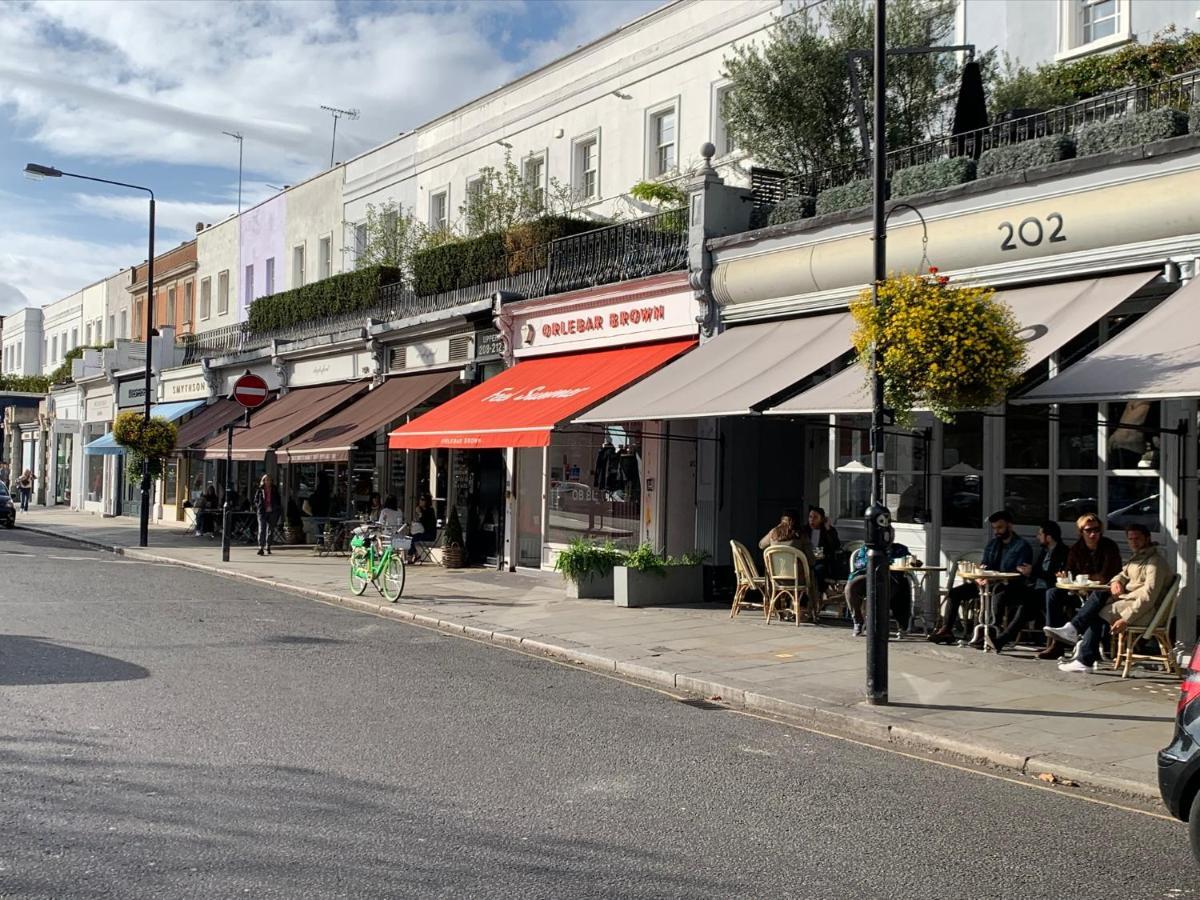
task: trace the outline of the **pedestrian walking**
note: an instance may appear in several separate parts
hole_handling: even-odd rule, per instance
[[[20,496],[21,510],[27,513],[36,478],[31,469],[26,468],[17,481],[17,485]]]
[[[278,526],[282,513],[282,502],[280,493],[268,474],[264,474],[260,481],[260,485],[255,494],[252,505],[257,517],[258,529],[258,547],[257,555],[271,555],[271,538],[273,529]]]
[[[0,483],[3,483],[7,487],[10,482],[10,469],[7,461],[0,460]]]

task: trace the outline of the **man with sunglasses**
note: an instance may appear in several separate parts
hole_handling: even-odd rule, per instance
[[[1122,566],[1120,551],[1116,543],[1103,535],[1103,526],[1096,513],[1087,513],[1077,519],[1076,524],[1081,538],[1070,548],[1066,563],[1066,573],[1056,573],[1068,578],[1078,575],[1087,575],[1091,581],[1109,583],[1120,573]],[[1046,627],[1058,627],[1066,622],[1080,601],[1078,595],[1051,586],[1045,593]],[[1048,634],[1046,648],[1036,654],[1039,659],[1052,660],[1062,657],[1067,649],[1066,645]]]
[[[1131,625],[1138,625],[1150,619],[1164,596],[1172,578],[1165,554],[1151,539],[1148,527],[1136,522],[1126,527],[1126,539],[1131,550],[1130,558],[1121,571],[1111,582],[1106,592],[1098,591],[1093,593],[1070,622],[1059,628],[1046,626],[1045,633],[1067,644],[1080,644],[1075,660],[1058,665],[1060,670],[1066,672],[1091,672],[1098,657],[1100,642],[1108,628],[1116,635]]]

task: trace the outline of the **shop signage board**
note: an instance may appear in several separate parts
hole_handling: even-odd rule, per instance
[[[515,355],[522,356],[620,346],[695,335],[697,331],[695,299],[691,289],[649,296],[621,296],[601,302],[584,302],[519,314],[514,317],[513,337]]]
[[[122,381],[118,384],[117,408],[121,410],[135,408],[143,408],[146,400],[144,375]],[[157,390],[157,377],[151,380],[150,400],[154,401]]]
[[[113,417],[113,399],[111,391],[107,392],[99,396],[89,397],[85,400],[85,421],[90,423],[110,421]]]

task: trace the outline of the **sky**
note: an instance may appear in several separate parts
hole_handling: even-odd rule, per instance
[[[21,173],[26,163],[36,162],[65,171],[150,187],[157,197],[156,253],[190,239],[198,222],[215,223],[237,212],[238,143],[222,131],[244,135],[243,208],[328,167],[332,121],[321,105],[362,110],[359,120],[338,123],[336,160],[347,160],[663,5],[666,0],[306,0],[195,2],[147,0],[0,0],[0,314],[53,302],[147,257],[147,195],[71,178],[32,180]]]

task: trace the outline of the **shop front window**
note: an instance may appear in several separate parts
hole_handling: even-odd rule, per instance
[[[632,548],[640,543],[642,483],[641,423],[584,430],[554,432],[549,450],[546,541],[564,545],[577,537],[597,541],[611,541],[621,547]]]
[[[174,506],[178,501],[178,479],[179,465],[177,460],[171,460],[164,463],[163,476],[163,505],[169,507]]]
[[[104,462],[106,458],[102,455],[93,453],[86,456],[86,497],[89,502],[101,503],[104,499]]]
[[[927,521],[928,445],[925,427],[902,432],[896,428],[889,428],[886,436],[884,489],[885,503],[898,523],[921,524]],[[871,482],[869,447],[869,416],[842,416],[837,419],[837,467],[838,489],[837,518],[861,519],[870,502]],[[916,424],[927,427],[930,417],[921,414]]]
[[[984,417],[979,413],[959,413],[955,422],[946,424],[943,431],[942,488],[942,508],[943,522],[946,527],[979,528],[983,520],[984,447],[983,443]]]
[[[1140,523],[1153,532],[1161,531],[1159,466],[1161,439],[1161,410],[1158,401],[1132,400],[1124,403],[1108,403],[1105,410],[1106,490],[1106,510],[1107,528],[1117,530]]]
[[[65,434],[57,435],[55,467],[55,495],[54,499],[56,504],[70,504],[72,495],[71,488],[71,480],[74,439],[73,435]]]
[[[1050,487],[1051,415],[1049,406],[1010,406],[1006,411],[1004,423],[1004,451],[1003,506],[1013,512],[1017,525],[1036,525],[1048,518],[1050,513]]]

